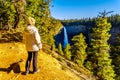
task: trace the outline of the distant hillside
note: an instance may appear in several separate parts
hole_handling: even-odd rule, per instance
[[[64,26],[77,26],[81,25],[88,26],[94,26],[95,22],[95,20],[98,18],[96,17],[92,18],[87,18],[75,19],[61,20],[60,20]],[[112,24],[112,27],[116,27],[120,26],[120,14],[114,14],[116,15],[112,15],[107,17],[109,22]]]

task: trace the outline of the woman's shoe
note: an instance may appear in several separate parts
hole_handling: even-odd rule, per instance
[[[25,75],[29,74],[29,71],[27,71],[26,70]]]
[[[33,74],[40,72],[40,69],[37,69],[39,70],[33,71]]]

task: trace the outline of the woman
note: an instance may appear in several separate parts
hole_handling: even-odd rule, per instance
[[[26,48],[26,49],[28,52],[28,58],[27,59],[25,68],[26,70],[25,74],[29,74],[30,70],[30,65],[32,57],[33,57],[33,73],[39,72],[39,69],[37,67],[37,58],[38,52],[41,48],[42,50],[42,46],[39,33],[37,28],[35,26],[35,19],[31,17],[29,17],[28,20],[29,25],[25,28],[23,35],[23,43],[25,44]]]

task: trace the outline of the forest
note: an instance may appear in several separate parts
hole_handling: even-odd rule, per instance
[[[50,6],[52,6],[51,1],[53,0],[0,0],[0,44],[4,43],[13,42],[21,42],[22,44],[22,35],[24,30],[27,25],[27,18],[30,16],[36,19],[36,26],[39,30],[43,46],[43,51],[47,53],[52,54],[55,52],[66,60],[67,60],[75,64],[77,66],[74,66],[71,64],[66,65],[82,73],[80,70],[83,68],[83,74],[84,73],[94,76],[95,80],[120,80],[120,37],[119,33],[116,40],[116,44],[109,44],[108,41],[111,35],[109,32],[112,27],[120,27],[120,14],[119,14],[108,16],[107,15],[108,12],[104,11],[100,13],[98,13],[99,15],[98,17],[92,18],[73,19],[65,20],[59,20],[52,17],[51,18]],[[59,34],[61,29],[65,26],[70,26],[72,25],[79,25],[92,26],[92,30],[90,33],[91,37],[91,41],[89,45],[86,42],[86,38],[81,32],[79,35],[75,35],[72,39],[73,44],[72,45],[68,44],[65,48],[63,48],[61,42],[58,47],[56,47],[54,39],[55,35]],[[58,57],[57,58],[58,60],[62,62],[62,58]],[[84,72],[85,69],[86,72]]]

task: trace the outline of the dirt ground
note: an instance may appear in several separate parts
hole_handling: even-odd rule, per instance
[[[26,53],[25,47],[22,43],[18,43],[12,42],[14,43],[0,43],[0,80],[81,80],[81,79],[70,71],[66,69],[63,69],[62,67],[57,60],[50,55],[45,53],[41,50],[40,52],[39,50],[38,59],[38,66],[40,70],[40,72],[35,74],[30,73],[32,74],[25,75],[21,74],[25,71],[25,66],[27,55],[27,51]],[[32,69],[32,64],[31,66],[31,71]]]

